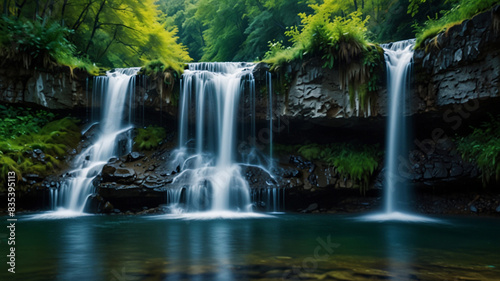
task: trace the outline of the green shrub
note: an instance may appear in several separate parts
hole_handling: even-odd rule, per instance
[[[70,29],[63,27],[56,22],[46,23],[40,19],[33,21],[29,20],[15,19],[10,17],[2,16],[0,19],[0,56],[8,61],[19,62],[27,69],[33,66],[41,66],[49,69],[58,65],[65,65],[74,68],[81,68],[86,70],[90,73],[96,73],[98,68],[85,59],[75,57],[75,46],[67,40],[67,36],[71,33]]]
[[[426,39],[434,37],[439,33],[444,31],[455,25],[460,24],[465,20],[471,18],[475,15],[489,9],[493,6],[500,3],[500,0],[460,0],[451,10],[445,11],[441,17],[437,19],[437,14],[436,19],[430,18],[425,22],[423,27],[417,27],[418,30],[416,35],[417,39],[415,48],[420,48]]]
[[[141,150],[150,150],[159,146],[166,137],[166,131],[163,127],[150,126],[146,128],[139,128],[136,136],[134,140],[134,148]]]
[[[493,182],[500,182],[500,115],[495,119],[492,115],[490,121],[484,123],[477,128],[474,128],[472,134],[457,139],[458,146],[457,147],[458,151],[462,154],[463,159],[477,164],[482,173],[483,186]]]
[[[34,110],[30,108],[8,106],[0,105],[0,140],[13,139],[18,136],[30,133],[37,133],[42,127],[55,118],[55,115],[45,110]]]
[[[1,188],[5,188],[5,173],[9,171],[15,171],[19,179],[26,173],[34,173],[42,176],[46,176],[56,168],[61,167],[61,158],[65,156],[70,148],[75,148],[80,140],[80,129],[76,124],[78,120],[69,118],[65,118],[50,122],[49,121],[54,118],[53,114],[42,111],[35,111],[30,109],[16,108],[9,112],[17,112],[17,118],[11,118],[10,114],[0,121],[0,169],[2,173],[0,180]],[[44,157],[35,157],[34,151],[38,149],[43,153]],[[12,127],[8,130],[4,129],[5,119],[9,120],[8,124]],[[32,123],[31,127],[27,126],[24,122]],[[17,129],[21,130],[19,132],[15,131]]]
[[[323,162],[336,168],[341,178],[351,179],[360,186],[360,191],[364,194],[368,188],[370,179],[377,168],[380,159],[382,155],[381,151],[377,145],[365,145],[346,143],[333,143],[326,145],[321,145],[313,143],[312,144],[289,146],[279,145],[275,145],[275,150],[279,153],[297,153],[308,160],[315,160]]]

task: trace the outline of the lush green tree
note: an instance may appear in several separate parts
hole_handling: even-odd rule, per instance
[[[210,0],[162,0],[159,2],[162,10],[168,17],[168,22],[179,27],[179,33],[182,43],[189,47],[190,54],[195,60],[214,61],[247,61],[257,60],[263,57],[269,41],[285,39],[284,32],[288,26],[300,23],[298,13],[304,11],[311,12],[308,3],[317,1],[253,0],[220,1]]]
[[[17,0],[4,0],[3,15],[12,17],[30,19],[41,22],[42,26],[51,22],[57,22],[73,31],[68,40],[75,45],[79,56],[87,57],[92,61],[111,67],[141,65],[150,60],[157,59],[163,62],[166,66],[181,72],[184,62],[191,61],[186,48],[181,44],[177,43],[177,30],[175,26],[167,26],[166,22],[154,0],[137,1],[133,0],[39,0],[35,1]]]

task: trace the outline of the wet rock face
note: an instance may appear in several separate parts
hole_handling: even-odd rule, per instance
[[[37,104],[52,109],[65,109],[80,108],[88,106],[88,102],[86,92],[86,85],[87,73],[75,69],[72,74],[68,68],[62,67],[52,72],[48,72],[28,70],[21,68],[0,68],[0,101],[7,103],[28,104]]]
[[[105,182],[115,182],[125,184],[130,184],[134,182],[137,176],[135,170],[129,168],[121,167],[115,163],[116,164],[106,164],[103,168],[102,173],[102,177]]]
[[[99,204],[93,203],[93,210],[97,212],[111,212],[115,209],[138,212],[145,209],[153,208],[166,203],[168,188],[171,188],[173,170],[166,166],[166,159],[169,155],[169,151],[163,150],[154,152],[147,156],[141,153],[136,152],[132,152],[117,159],[111,159],[103,168],[100,176],[95,179],[93,183],[96,187],[98,196],[103,197]]]
[[[306,119],[350,117],[354,112],[349,105],[348,95],[340,89],[340,84],[338,74],[328,69],[322,69],[319,65],[309,64],[299,70],[289,92],[288,101],[285,105],[286,107],[286,115],[290,117],[300,117]]]
[[[414,151],[410,156],[410,160],[412,164],[411,169],[411,174],[409,178],[414,182],[419,182],[431,185],[437,182],[458,182],[461,180],[477,179],[480,173],[476,165],[468,162],[464,161],[453,145],[438,144],[434,153],[425,155],[424,153]]]
[[[428,39],[425,43],[426,50],[422,49],[417,50],[414,55],[417,78],[416,88],[418,94],[426,103],[427,110],[437,107],[456,104],[463,104],[476,99],[500,99],[500,52],[498,47],[500,43],[500,34],[496,27],[500,18],[500,6],[496,6],[490,11],[480,14],[469,20],[465,20],[462,24],[451,27],[446,33],[441,33],[434,39]]]
[[[347,118],[358,117],[377,116],[379,111],[385,112],[386,103],[378,103],[375,98],[371,104],[369,112],[362,112],[359,107],[351,108],[347,90],[340,87],[339,73],[334,70],[322,67],[323,63],[319,58],[315,58],[306,62],[301,65],[296,64],[288,67],[286,74],[292,76],[288,94],[273,95],[273,100],[275,115],[295,120],[306,121],[314,120],[319,122],[336,121]],[[265,64],[258,64],[254,70],[254,75],[258,89],[260,85],[266,85],[266,79],[265,72],[269,67]],[[257,103],[256,114],[257,118],[270,118],[265,113],[268,109],[269,102],[265,103]],[[386,95],[385,90],[383,88],[378,95]],[[279,79],[275,74],[272,79]],[[267,95],[264,99],[268,100]]]

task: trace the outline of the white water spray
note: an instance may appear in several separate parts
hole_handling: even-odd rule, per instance
[[[405,158],[408,153],[406,147],[408,144],[408,128],[406,128],[405,115],[406,101],[410,86],[413,58],[413,48],[415,43],[415,39],[412,39],[383,45],[385,57],[387,73],[387,84],[389,101],[388,108],[387,139],[385,165],[385,183],[384,190],[385,194],[384,201],[384,212],[380,214],[370,215],[362,218],[363,220],[380,221],[432,222],[436,220],[407,213],[401,206],[406,194],[407,190],[404,178],[400,175],[398,170],[401,157]]]
[[[87,199],[93,192],[92,180],[101,172],[102,168],[108,161],[112,157],[131,151],[131,139],[129,135],[126,144],[122,151],[118,151],[117,140],[118,136],[129,132],[132,127],[131,123],[133,116],[132,107],[128,106],[128,116],[125,111],[127,100],[132,105],[136,73],[141,69],[139,68],[130,68],[128,69],[117,69],[107,73],[107,76],[94,78],[94,91],[93,98],[100,95],[101,105],[100,132],[98,135],[97,141],[87,148],[74,160],[73,165],[77,168],[69,172],[70,177],[63,181],[59,190],[51,190],[51,202],[52,208],[62,210],[66,213],[74,213],[79,214],[83,213]]]
[[[249,63],[194,63],[183,73],[181,84],[179,135],[180,148],[177,153],[174,163],[181,163],[181,173],[176,176],[173,183],[182,183],[182,186],[170,191],[168,202],[173,205],[180,204],[182,200],[185,205],[183,209],[189,211],[235,211],[250,212],[251,208],[249,186],[246,180],[241,174],[241,168],[236,162],[236,145],[238,109],[240,100],[247,82],[254,85],[252,72],[254,65]]]

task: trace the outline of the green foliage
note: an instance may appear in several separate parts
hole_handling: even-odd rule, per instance
[[[18,136],[28,134],[33,132],[36,133],[46,124],[55,118],[54,114],[44,110],[34,110],[29,108],[6,106],[0,105],[0,140],[14,139]]]
[[[457,139],[458,146],[457,148],[465,160],[476,163],[482,172],[482,176],[483,186],[493,182],[500,182],[500,115],[495,119],[492,115],[490,121],[483,123],[479,128],[474,128],[472,134]]]
[[[315,160],[323,162],[336,168],[341,177],[347,179],[351,179],[360,186],[360,191],[364,194],[368,188],[370,179],[377,168],[382,154],[378,146],[374,145],[360,145],[349,143],[334,143],[326,145],[313,144],[290,146],[283,146],[279,145],[275,146],[277,151],[283,153],[297,153],[306,159],[311,160]]]
[[[17,26],[24,27],[19,32],[32,41],[41,38],[42,43],[39,47],[43,54],[48,49],[55,49],[50,55],[56,63],[78,67],[90,68],[93,73],[98,73],[98,68],[86,61],[91,61],[106,67],[120,67],[141,65],[150,60],[158,59],[169,68],[181,73],[185,63],[191,60],[184,45],[177,43],[177,30],[175,26],[168,26],[158,7],[155,0],[136,1],[132,0],[65,0],[61,1],[48,0],[24,1],[20,4],[16,1],[4,1],[7,18],[19,18],[5,24],[7,29]],[[17,52],[16,45],[7,44],[3,46],[11,53]],[[31,51],[27,54],[31,56],[36,55]]]
[[[305,11],[309,12],[308,1],[296,0],[270,0],[266,1],[228,0],[160,0],[159,5],[167,16],[167,22],[174,24],[179,27],[179,34],[182,42],[189,47],[190,53],[195,60],[210,61],[251,61],[260,60],[266,51],[266,42],[274,40],[279,41],[285,39],[284,32],[287,26],[296,25],[300,20],[297,14]]]
[[[441,12],[442,16],[439,18],[430,18],[425,22],[423,27],[417,32],[417,40],[415,48],[420,48],[426,39],[434,37],[439,33],[444,31],[455,25],[460,24],[465,20],[471,18],[477,14],[485,11],[495,5],[500,3],[500,0],[483,0],[479,1],[475,0],[459,0],[452,9],[443,11]]]
[[[95,72],[95,66],[93,66],[86,60],[79,59],[75,57],[75,46],[67,40],[67,36],[72,32],[67,28],[62,26],[55,22],[49,23],[45,23],[39,18],[35,21],[2,16],[0,19],[0,56],[6,60],[12,62],[20,62],[26,68],[33,66],[41,66],[45,68],[51,68],[57,65],[66,65],[72,68],[83,68],[90,72]]]
[[[407,10],[407,13],[412,15],[410,16],[414,17],[419,11],[419,9],[420,5],[426,2],[426,0],[410,0],[409,3]]]
[[[167,72],[167,68],[163,62],[159,60],[153,60],[148,62],[144,65],[139,73],[140,74],[151,76],[157,75],[165,72],[166,70]]]
[[[270,70],[275,70],[284,64],[296,60],[302,59],[306,56],[320,56],[324,62],[323,66],[331,69],[338,66],[342,89],[349,89],[351,107],[355,106],[356,97],[360,99],[362,109],[366,109],[371,93],[377,91],[378,74],[383,64],[383,54],[378,47],[368,43],[366,38],[368,17],[363,20],[361,12],[356,11],[345,17],[333,16],[339,9],[335,1],[327,1],[323,4],[310,6],[316,11],[313,15],[300,14],[302,21],[302,28],[292,27],[286,33],[293,45],[285,49],[281,42],[269,43],[269,50],[264,57],[264,61],[272,65]]]
[[[166,137],[166,130],[161,127],[151,126],[144,128],[139,128],[136,136],[134,140],[134,148],[141,150],[150,150],[159,146]]]
[[[0,122],[0,170],[4,174],[8,171],[15,171],[20,179],[24,173],[33,173],[43,176],[48,174],[61,165],[61,158],[65,156],[69,148],[76,147],[80,139],[80,132],[79,128],[76,124],[78,120],[67,118],[51,121],[54,117],[53,114],[42,111],[35,111],[31,109],[15,108],[6,108],[0,105],[0,110],[7,115]],[[3,189],[5,186],[4,181],[6,177],[0,177],[0,183]],[[37,149],[41,153],[34,153]],[[6,126],[12,127],[6,129]]]

